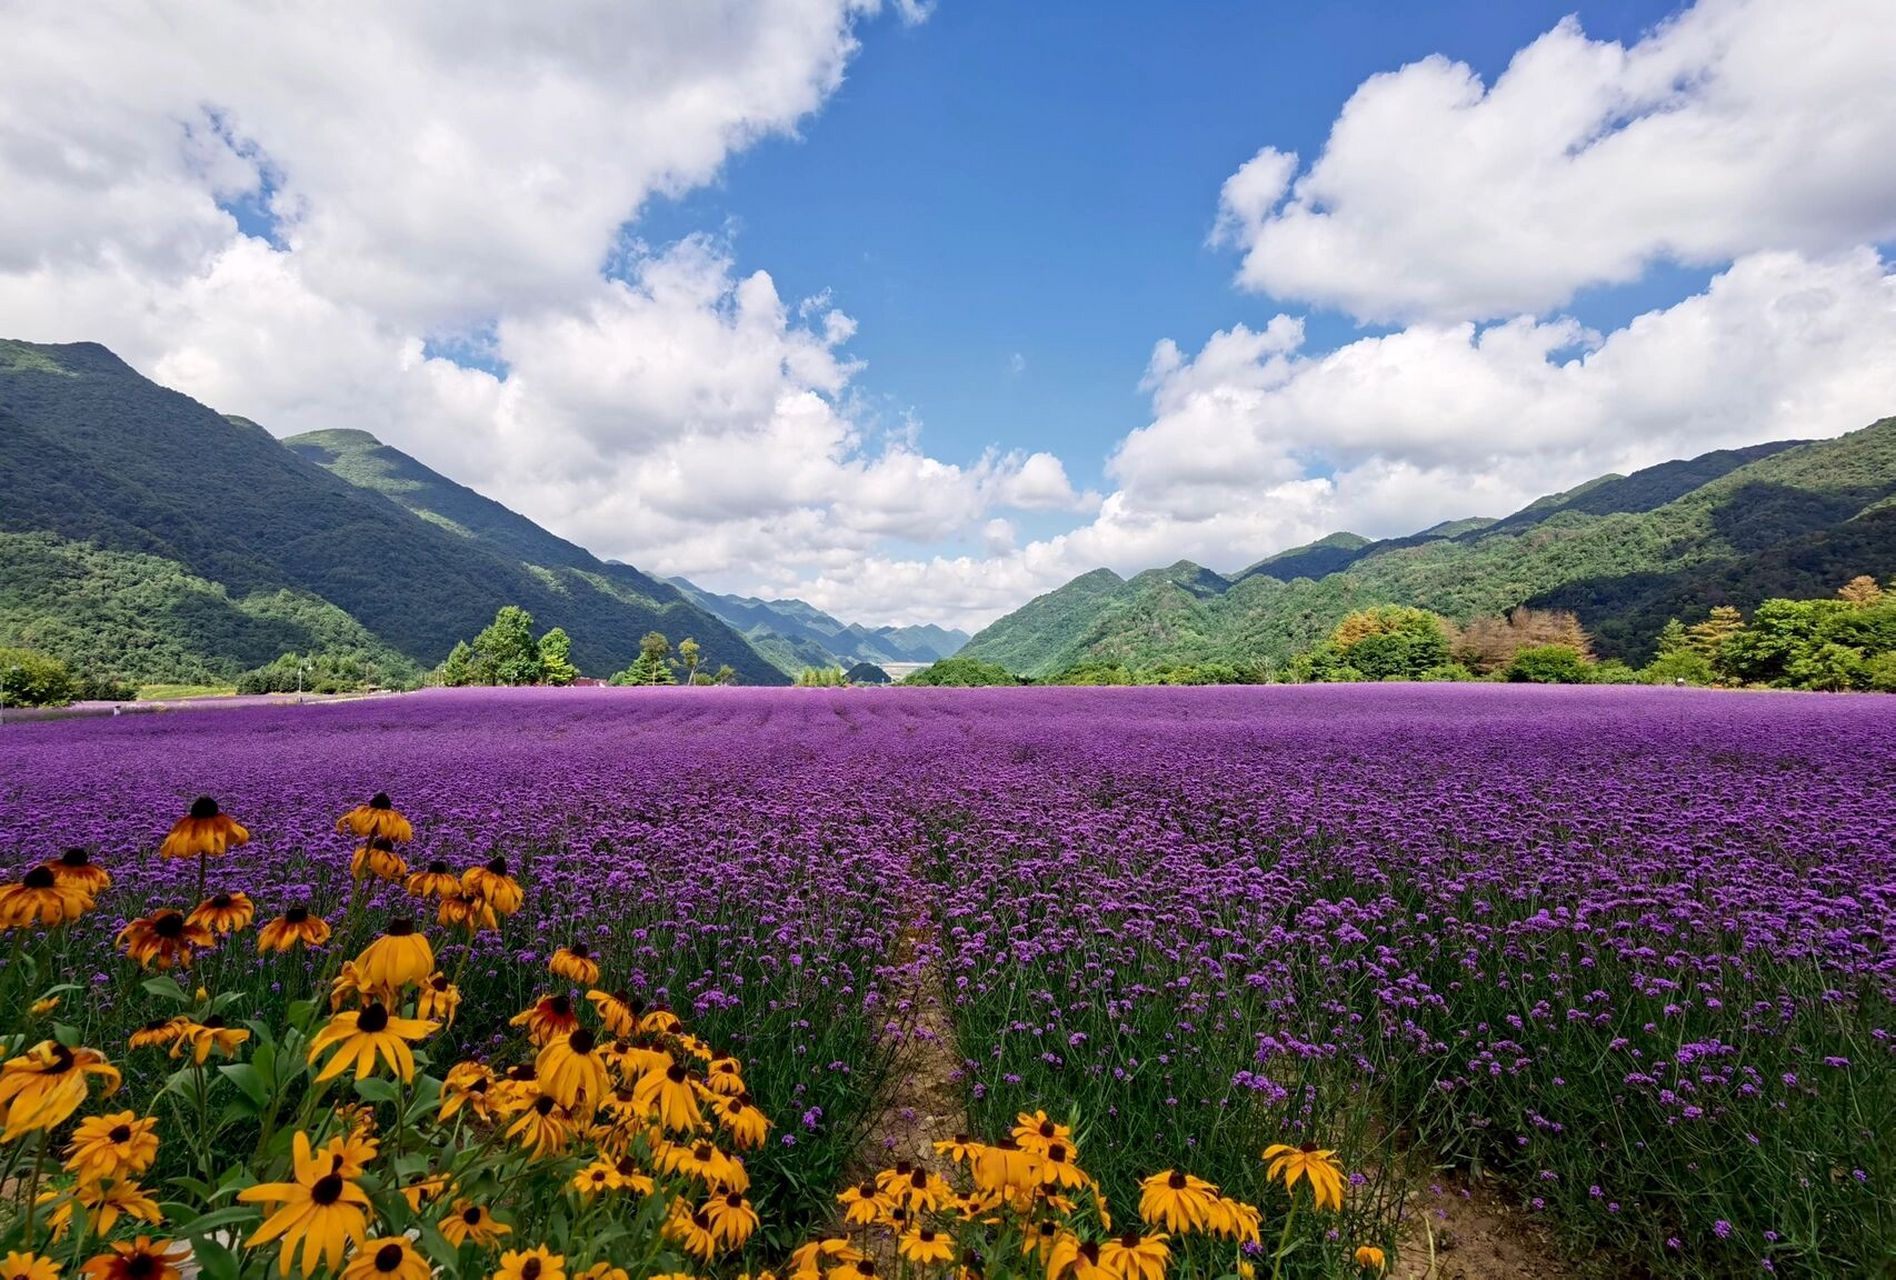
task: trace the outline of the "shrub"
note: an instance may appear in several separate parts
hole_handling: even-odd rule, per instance
[[[0,701],[12,706],[62,706],[72,702],[75,691],[75,682],[68,668],[57,658],[28,649],[0,649]]]
[[[972,658],[950,657],[942,659],[910,675],[903,683],[912,685],[945,687],[1012,686],[1020,683],[1004,666]]]
[[[1543,645],[1519,650],[1503,671],[1507,681],[1555,684],[1577,684],[1590,682],[1592,676],[1591,667],[1575,649],[1565,645]]]

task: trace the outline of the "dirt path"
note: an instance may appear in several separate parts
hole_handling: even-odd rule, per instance
[[[932,1144],[966,1131],[967,1122],[959,1079],[960,1063],[955,1050],[952,1029],[944,1003],[944,983],[937,949],[924,950],[928,934],[927,925],[909,929],[902,938],[900,957],[905,966],[926,955],[913,969],[913,983],[901,997],[909,1004],[909,1031],[895,1058],[881,1108],[859,1155],[859,1177],[905,1160],[946,1175],[947,1165],[934,1151]]]
[[[1388,1273],[1391,1280],[1568,1280],[1576,1274],[1562,1259],[1550,1231],[1488,1187],[1444,1174],[1410,1198],[1401,1235],[1401,1257]]]

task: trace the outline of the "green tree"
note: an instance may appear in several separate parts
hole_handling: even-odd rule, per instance
[[[662,633],[653,630],[641,638],[639,656],[629,667],[613,676],[610,682],[616,685],[647,686],[675,685],[676,680],[670,655],[672,646]]]
[[[1687,633],[1691,647],[1716,667],[1721,663],[1722,653],[1726,643],[1744,629],[1742,613],[1734,606],[1722,605],[1713,608],[1707,619],[1690,627]]]
[[[461,687],[492,682],[482,678],[481,660],[467,641],[459,641],[438,669],[441,684],[448,687]]]
[[[1681,683],[1697,686],[1708,686],[1717,683],[1717,675],[1709,661],[1693,648],[1681,643],[1679,647],[1661,651],[1655,659],[1640,671],[1640,679],[1646,683],[1670,685]],[[1678,626],[1682,636],[1684,628],[1675,621],[1673,625]]]
[[[500,608],[493,622],[474,639],[473,649],[491,670],[494,683],[506,685],[525,685],[537,683],[540,676],[540,655],[532,637],[533,616],[520,606],[507,605]]]
[[[723,686],[735,683],[736,679],[736,671],[728,664],[721,664],[711,676],[711,681],[714,685]]]
[[[1578,684],[1591,682],[1590,666],[1576,649],[1562,645],[1545,645],[1520,649],[1504,670],[1505,679],[1512,682]]]
[[[1369,680],[1414,679],[1426,671],[1446,664],[1450,658],[1450,634],[1447,620],[1427,610],[1405,606],[1383,605],[1351,613],[1337,625],[1328,641],[1345,663]]]
[[[538,642],[539,680],[546,684],[560,686],[569,685],[579,675],[578,670],[571,660],[571,639],[562,627],[554,627],[543,635]]]
[[[970,658],[950,657],[939,660],[927,667],[912,673],[901,683],[908,685],[947,687],[1011,686],[1021,683],[1000,664]]]
[[[677,646],[680,662],[685,672],[688,684],[697,684],[698,669],[701,658],[700,644],[693,638],[687,637]]]
[[[45,654],[22,648],[0,649],[0,703],[9,706],[63,706],[73,700],[74,680],[66,665],[58,659]]]
[[[1684,625],[1677,617],[1669,619],[1658,634],[1656,641],[1656,653],[1663,656],[1684,652],[1690,649],[1690,640]]]
[[[846,683],[843,668],[836,666],[826,667],[805,667],[795,680],[795,687],[814,687],[829,688],[840,687]]]
[[[1336,645],[1326,642],[1298,654],[1290,663],[1284,676],[1287,680],[1297,683],[1336,683],[1361,681],[1365,678],[1363,672],[1354,666]]]

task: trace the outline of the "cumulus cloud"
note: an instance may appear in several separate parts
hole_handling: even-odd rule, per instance
[[[1779,248],[1819,254],[1896,235],[1896,33],[1887,0],[1704,0],[1629,46],[1589,39],[1573,17],[1518,52],[1491,86],[1465,64],[1437,55],[1367,80],[1350,97],[1313,164],[1268,146],[1226,180],[1216,236],[1243,249],[1240,284],[1279,298],[1341,308],[1361,318],[1455,320],[1543,312],[1590,285],[1634,281],[1656,260],[1715,267],[1747,253]]]

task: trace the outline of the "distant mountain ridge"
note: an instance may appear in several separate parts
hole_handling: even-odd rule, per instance
[[[959,655],[999,663],[1018,675],[1045,676],[1087,661],[1143,667],[1196,662],[1281,662],[1322,639],[1346,613],[1372,604],[1397,603],[1430,608],[1458,621],[1526,605],[1575,610],[1603,655],[1643,660],[1667,616],[1701,616],[1716,603],[1747,607],[1773,595],[1824,595],[1858,572],[1887,578],[1896,568],[1896,417],[1831,440],[1773,442],[1660,464],[1626,476],[1608,475],[1540,499],[1507,517],[1452,520],[1407,537],[1377,540],[1342,532],[1278,553],[1226,576],[1187,561],[1125,579],[1103,568],[1081,576],[989,625],[970,640]]]
[[[432,666],[459,640],[475,635],[504,603],[518,603],[534,614],[537,627],[564,626],[582,671],[602,675],[630,664],[647,629],[699,639],[706,663],[729,663],[745,682],[782,684],[785,678],[735,631],[666,584],[627,566],[612,566],[359,431],[315,432],[286,447],[253,422],[225,416],[146,379],[98,344],[40,345],[0,340],[0,643],[42,648],[92,672],[136,679],[224,679],[290,651],[358,649]]]
[[[679,576],[666,580],[695,603],[741,632],[754,648],[786,674],[794,676],[807,668],[850,667],[859,663],[882,664],[929,663],[954,654],[969,638],[965,632],[933,625],[869,627],[845,623],[798,599],[767,599],[712,593]]]

